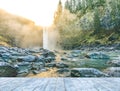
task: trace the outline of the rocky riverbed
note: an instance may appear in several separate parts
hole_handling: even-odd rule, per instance
[[[120,51],[119,49],[115,47],[111,47],[87,48],[81,48],[79,49],[66,51],[64,50],[56,51],[58,50],[51,51],[41,48],[26,48],[10,47],[0,46],[0,77],[120,77]]]

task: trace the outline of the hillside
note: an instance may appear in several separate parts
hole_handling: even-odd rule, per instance
[[[67,49],[75,48],[81,46],[90,46],[105,45],[110,45],[119,44],[120,42],[120,4],[119,0],[114,0],[116,1],[110,0],[66,0],[65,5],[65,7],[62,6],[62,2],[60,0],[59,2],[57,10],[55,13],[54,21],[54,25],[55,25],[60,34],[60,37],[58,41],[59,42],[58,46],[59,45],[63,46],[61,47]]]
[[[19,16],[13,15],[1,9],[0,10],[0,45],[10,46],[25,47],[41,46],[42,46],[42,27],[35,25],[36,24],[32,21],[25,18]]]

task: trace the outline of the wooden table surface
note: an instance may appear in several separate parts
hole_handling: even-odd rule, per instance
[[[0,91],[120,91],[120,78],[0,78]]]

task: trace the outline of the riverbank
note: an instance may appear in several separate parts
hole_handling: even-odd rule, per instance
[[[105,46],[97,48],[97,47],[92,48],[92,47],[83,47],[79,49],[69,50],[62,50],[58,51],[56,50],[52,51],[46,50],[42,48],[24,48],[10,47],[0,46],[0,77],[120,77],[120,50],[117,49],[118,45],[117,47],[111,46],[113,47],[107,47]]]

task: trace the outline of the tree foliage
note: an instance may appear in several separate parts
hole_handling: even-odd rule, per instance
[[[62,14],[62,4],[61,0],[59,0],[59,1],[58,5],[57,10],[54,15],[54,24],[57,24],[60,20],[60,18]]]
[[[34,22],[25,18],[17,16],[11,14],[6,12],[7,11],[1,10],[0,11],[0,45],[6,45],[10,46],[25,47],[38,46],[42,46],[42,28],[38,26],[36,26]]]
[[[60,29],[61,43],[63,45],[68,47],[68,45],[72,47],[73,49],[73,47],[86,44],[87,45],[96,44],[107,44],[117,43],[120,41],[120,37],[117,37],[120,36],[120,0],[66,0],[64,9],[61,10],[63,11],[59,14],[60,13],[55,14],[60,18],[54,18],[54,20],[57,20],[55,24],[57,24],[56,26],[59,31]],[[115,41],[111,41],[110,42],[109,37],[114,37],[117,36],[116,40]],[[59,6],[61,4],[58,4],[58,8]],[[60,9],[56,10],[59,11],[59,10]],[[75,16],[74,17],[74,18],[71,17]]]

